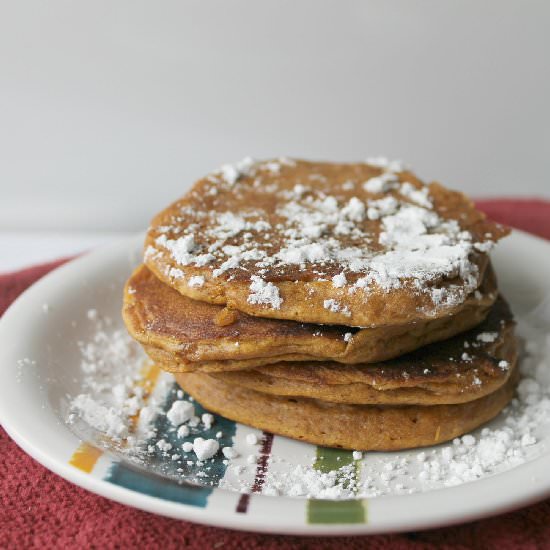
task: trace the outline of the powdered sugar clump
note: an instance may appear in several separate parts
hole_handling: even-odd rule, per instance
[[[265,304],[274,309],[280,309],[283,299],[280,297],[279,290],[273,283],[264,281],[263,279],[257,276],[251,276],[252,281],[250,285],[250,294],[247,301],[252,304]]]
[[[249,174],[255,165],[255,161],[251,157],[246,157],[239,161],[233,164],[228,164],[222,165],[220,169],[216,173],[221,175],[221,176],[228,184],[233,185],[241,176]]]
[[[372,177],[363,184],[364,189],[369,192],[374,193],[383,193],[389,190],[397,187],[399,180],[395,174],[391,173],[382,173],[381,175]]]
[[[171,407],[166,414],[167,418],[174,426],[178,427],[182,424],[190,420],[195,414],[195,412],[193,404],[186,401],[181,401],[177,400],[179,401],[174,401]]]
[[[165,235],[161,235],[156,239],[155,243],[169,250],[178,264],[187,265],[195,259],[191,253],[196,249],[196,244],[193,235],[186,235],[177,239],[167,239]]]
[[[193,449],[197,457],[200,461],[206,460],[211,458],[218,452],[219,448],[219,444],[217,440],[213,439],[205,439],[200,437],[194,439],[193,445]]]
[[[332,277],[332,282],[335,288],[341,288],[345,286],[347,282],[347,281],[346,277],[344,273],[340,273]]]

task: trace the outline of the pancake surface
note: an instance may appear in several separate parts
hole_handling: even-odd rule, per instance
[[[196,183],[191,192],[154,218],[146,238],[145,262],[158,278],[188,297],[229,307],[255,316],[295,320],[305,322],[366,327],[405,324],[424,319],[433,319],[455,313],[481,282],[487,261],[486,253],[492,244],[507,233],[506,229],[487,220],[463,194],[447,190],[437,183],[426,185],[400,166],[377,159],[361,165],[282,160],[259,163],[245,160],[234,166],[226,166]]]
[[[251,316],[238,311],[228,311],[224,306],[197,301],[186,297],[159,281],[144,265],[134,271],[125,288],[123,316],[129,332],[141,343],[153,360],[174,371],[192,371],[213,372],[246,369],[283,361],[308,361],[333,360],[342,363],[369,363],[389,359],[433,342],[449,338],[478,324],[486,317],[496,297],[496,281],[490,265],[480,291],[472,294],[455,315],[413,324],[362,329],[339,326],[324,326]]]
[[[447,340],[429,345],[408,354],[386,362],[373,364],[345,365],[332,362],[303,362],[279,363],[246,371],[212,373],[210,377],[232,384],[273,395],[307,397],[329,402],[355,404],[424,405],[422,406],[463,403],[478,399],[495,391],[505,384],[513,371],[517,358],[517,346],[514,334],[514,322],[509,307],[500,297],[484,322],[476,328]]]

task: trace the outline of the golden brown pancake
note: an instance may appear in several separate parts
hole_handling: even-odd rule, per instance
[[[329,402],[354,404],[385,405],[432,405],[464,403],[478,399],[495,391],[507,382],[517,359],[517,348],[512,315],[505,301],[500,297],[484,322],[474,329],[444,341],[426,346],[416,351],[389,361],[374,364],[344,365],[333,362],[303,362],[279,363],[246,371],[211,373],[212,377],[227,383],[273,395],[307,397]]]
[[[219,305],[196,301],[182,295],[160,281],[143,265],[134,271],[125,288],[123,316],[130,334],[141,343],[152,359],[176,371],[190,371],[213,372],[247,369],[282,361],[308,361],[331,360],[343,363],[366,363],[384,361],[433,342],[449,338],[478,324],[484,319],[496,297],[496,282],[493,271],[489,268],[480,291],[472,294],[455,315],[405,325],[360,329],[341,326],[322,326],[275,319],[255,317]]]
[[[463,194],[448,190],[436,182],[426,186],[413,174],[392,163],[377,159],[368,163],[344,164],[280,160],[263,162],[244,161],[233,166],[227,166],[197,182],[189,193],[155,217],[146,236],[145,262],[158,278],[184,295],[197,300],[227,306],[254,316],[327,324],[368,327],[404,324],[447,316],[457,312],[481,282],[490,246],[509,231],[487,220]]]
[[[366,451],[389,451],[433,445],[458,437],[476,428],[496,416],[513,397],[519,374],[515,367],[513,373],[506,383],[494,392],[479,399],[462,404],[425,406],[388,406],[336,404],[308,398],[275,396],[227,383],[206,374],[178,373],[176,379],[180,386],[209,410],[241,423],[274,433],[324,446]]]

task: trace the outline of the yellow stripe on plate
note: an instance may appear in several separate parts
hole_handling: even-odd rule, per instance
[[[96,463],[103,453],[102,451],[86,443],[82,442],[74,452],[69,461],[70,464],[86,473],[91,473],[94,468]]]

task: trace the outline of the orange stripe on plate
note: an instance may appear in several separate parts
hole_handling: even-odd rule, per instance
[[[103,453],[102,451],[86,443],[81,443],[70,458],[69,463],[75,467],[87,473],[91,473],[97,461]]]

